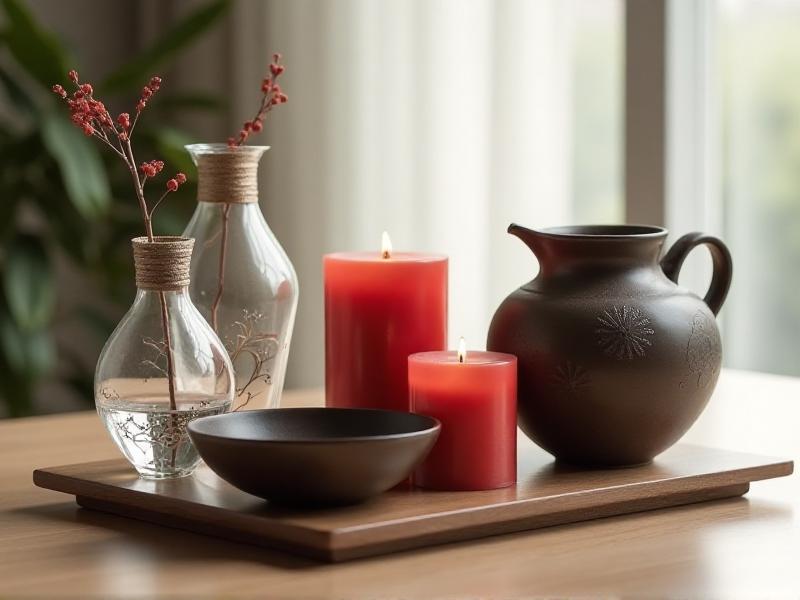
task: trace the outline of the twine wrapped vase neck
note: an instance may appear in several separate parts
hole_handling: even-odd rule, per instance
[[[269,146],[249,146],[229,147],[224,144],[194,144],[186,146],[198,170],[198,187],[197,198],[199,202],[230,203],[253,203],[258,201],[258,165],[262,155],[268,150]]]
[[[152,242],[146,237],[136,237],[132,241],[137,287],[141,290],[168,291],[178,291],[188,286],[190,281],[190,269],[191,257],[195,239],[176,236],[156,236]]]

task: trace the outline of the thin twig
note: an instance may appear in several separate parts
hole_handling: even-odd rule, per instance
[[[133,154],[130,139],[125,141],[125,145],[128,167],[132,177],[137,197],[144,222],[147,235],[149,241],[153,243],[154,239],[150,215],[143,192],[142,185],[140,181]]]
[[[96,132],[91,135],[96,137],[111,148],[114,152],[122,158],[127,161],[125,154],[118,149],[105,137],[101,136]]]
[[[155,210],[166,197],[170,192],[168,189],[167,191],[163,193],[161,197],[158,200],[150,209],[149,214],[152,221],[152,216]]]
[[[212,327],[218,334],[218,311],[224,291],[227,243],[229,223],[229,215],[231,207],[230,203],[225,203],[222,207],[222,225],[221,244],[218,271],[218,287],[217,292],[211,307],[211,313]]]
[[[137,111],[137,112],[132,123],[129,131],[128,132],[128,136],[129,138],[132,134],[134,130],[140,114],[140,111]]]
[[[147,174],[140,180],[131,144],[131,135],[142,109],[146,104],[146,100],[159,90],[161,77],[152,77],[149,84],[143,88],[133,124],[128,131],[129,119],[128,113],[123,113],[118,117],[120,128],[119,130],[108,111],[102,103],[93,98],[93,87],[89,84],[80,84],[78,73],[72,69],[67,76],[79,88],[73,94],[71,100],[61,84],[53,85],[53,91],[69,105],[73,122],[87,134],[96,137],[113,150],[126,164],[131,175],[137,199],[143,219],[148,241],[155,242],[152,226],[153,211],[169,192],[175,190],[186,178],[179,173],[175,180],[170,180],[167,185],[167,190],[153,207],[149,210],[144,194],[143,186],[147,179]],[[160,306],[162,331],[164,342],[163,353],[166,355],[170,410],[177,411],[175,387],[174,357],[171,340],[169,311],[165,291],[158,291]],[[172,448],[172,467],[176,465],[176,448]],[[175,415],[170,415],[169,421],[171,426],[175,425]],[[111,133],[116,141],[116,146],[109,137]],[[155,345],[150,341],[144,340],[144,344]],[[182,178],[179,183],[178,176]]]
[[[165,292],[158,291],[161,311],[162,332],[164,337],[167,365],[167,373],[170,409],[173,411],[177,410],[175,387],[174,357],[169,326],[169,312]],[[129,137],[124,143],[128,159],[128,165],[134,181],[134,185],[144,220],[149,242],[155,241],[152,228],[151,213],[148,209],[136,166]]]
[[[175,394],[175,380],[174,361],[169,324],[169,311],[166,300],[166,296],[164,291],[158,291],[161,308],[161,316],[162,326],[166,350],[167,363],[168,383],[170,406],[171,411],[177,411],[177,406]]]

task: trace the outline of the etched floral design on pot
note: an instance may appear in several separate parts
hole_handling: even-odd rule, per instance
[[[645,357],[646,349],[652,345],[650,338],[655,332],[651,326],[651,320],[645,316],[639,309],[625,305],[612,307],[603,311],[603,314],[597,317],[600,326],[595,331],[597,335],[598,343],[606,354],[621,360],[623,359],[630,360],[636,357]]]

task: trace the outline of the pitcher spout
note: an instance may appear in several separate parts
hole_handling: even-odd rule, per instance
[[[543,253],[541,238],[538,232],[512,222],[508,227],[507,232],[519,238],[533,253],[540,261]]]
[[[522,240],[533,253],[539,263],[540,274],[547,276],[551,274],[567,272],[572,273],[576,270],[587,270],[629,268],[634,265],[656,267],[667,231],[659,227],[632,225],[590,225],[551,227],[535,230],[512,223],[508,228],[508,232]]]

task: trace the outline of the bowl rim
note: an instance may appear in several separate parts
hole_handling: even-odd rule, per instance
[[[361,442],[386,441],[428,436],[441,430],[441,422],[434,417],[409,411],[400,411],[384,409],[358,408],[296,407],[285,407],[281,408],[264,409],[238,412],[232,412],[202,417],[189,422],[187,426],[190,436],[197,436],[234,443],[282,445],[301,444],[332,444]],[[231,437],[197,430],[197,424],[208,420],[224,418],[232,415],[236,415],[298,411],[307,412],[328,411],[335,411],[385,413],[393,413],[407,415],[412,415],[425,419],[429,422],[429,426],[415,431],[389,434],[334,437],[300,437],[293,439],[274,439]]]

